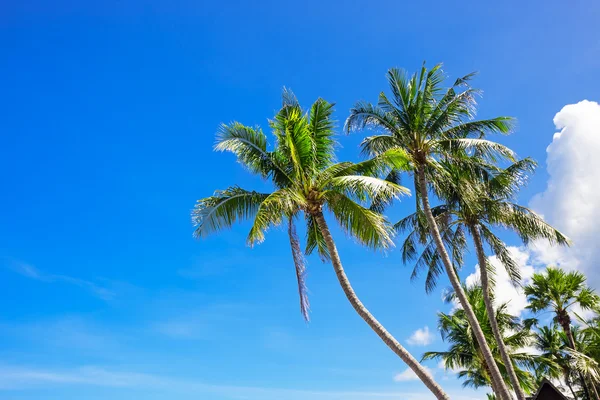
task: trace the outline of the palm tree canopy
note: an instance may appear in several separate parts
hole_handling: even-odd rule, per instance
[[[450,314],[438,313],[438,327],[444,341],[450,344],[449,350],[440,352],[432,351],[424,353],[423,359],[438,359],[442,361],[446,369],[458,370],[458,377],[463,380],[463,386],[479,387],[490,386],[491,382],[489,372],[477,341],[462,309],[457,309]],[[509,350],[511,358],[515,366],[515,370],[520,383],[526,391],[531,392],[535,387],[532,375],[525,369],[519,367],[529,367],[533,361],[533,356],[521,350],[532,342],[532,333],[527,327],[520,323],[518,318],[507,313],[507,304],[502,304],[496,307],[496,318],[506,345]],[[480,286],[465,287],[465,291],[478,319],[494,355],[495,360],[507,384],[510,384],[509,380],[492,332],[483,298],[483,293]],[[451,292],[445,299],[449,301],[455,298]]]
[[[533,275],[531,284],[525,286],[524,291],[528,298],[529,304],[528,308],[534,312],[538,312],[551,307],[555,312],[565,312],[569,310],[571,306],[577,303],[584,309],[597,309],[600,304],[600,297],[590,288],[586,284],[586,277],[581,272],[575,271],[567,272],[560,268],[553,267],[549,267],[544,271]]]
[[[373,155],[382,153],[392,148],[403,148],[417,162],[432,162],[436,155],[446,155],[453,152],[468,150],[476,151],[484,157],[494,159],[497,155],[513,159],[514,153],[506,147],[481,138],[486,133],[509,133],[515,121],[509,117],[500,117],[483,120],[474,120],[477,96],[480,92],[468,85],[474,74],[469,74],[456,80],[450,88],[442,87],[445,77],[439,64],[428,70],[424,63],[420,72],[409,76],[407,72],[399,69],[393,68],[388,71],[387,76],[391,97],[382,92],[377,103],[359,102],[351,110],[351,114],[347,120],[345,127],[348,132],[371,128],[376,130],[376,134],[365,138],[362,143],[362,148],[365,153]]]
[[[456,268],[461,268],[466,245],[465,235],[474,227],[479,227],[482,237],[507,271],[514,283],[518,284],[520,280],[519,267],[505,244],[494,232],[494,228],[499,227],[516,232],[525,244],[535,239],[545,239],[554,244],[569,244],[568,239],[560,232],[545,222],[542,217],[531,210],[515,203],[516,193],[527,183],[528,174],[534,170],[535,162],[528,158],[514,162],[505,168],[499,168],[475,157],[466,159],[438,162],[438,168],[432,173],[437,177],[431,181],[436,195],[445,202],[432,209],[445,242],[452,253],[452,257]],[[402,246],[403,262],[415,262],[412,278],[416,278],[422,270],[427,271],[426,290],[430,293],[436,286],[437,278],[443,271],[440,257],[436,255],[435,243],[426,236],[427,225],[422,213],[418,211],[396,223],[394,227],[400,232],[408,232]],[[488,269],[493,273],[493,265],[487,265]],[[416,250],[422,247],[420,255]]]
[[[333,115],[333,104],[321,99],[314,102],[308,111],[304,111],[291,91],[284,89],[282,107],[269,123],[274,139],[273,149],[269,149],[267,137],[259,127],[249,127],[237,122],[221,125],[214,150],[232,152],[239,162],[250,171],[273,183],[273,192],[261,193],[233,186],[198,201],[192,213],[196,237],[202,238],[210,234],[231,227],[235,222],[249,219],[252,223],[247,242],[251,245],[264,241],[266,230],[284,223],[288,223],[288,233],[298,280],[302,315],[308,320],[309,303],[306,295],[304,254],[311,254],[315,249],[325,261],[330,258],[322,233],[318,228],[314,216],[325,208],[329,210],[347,233],[366,246],[373,248],[385,248],[391,245],[393,231],[383,216],[362,204],[375,198],[388,202],[404,194],[409,194],[409,190],[395,183],[378,178],[389,167],[402,171],[408,167],[408,157],[402,149],[390,149],[367,161],[358,163],[346,162],[335,162],[335,148],[336,144]],[[295,227],[295,221],[303,213],[306,225],[306,249],[301,251]]]

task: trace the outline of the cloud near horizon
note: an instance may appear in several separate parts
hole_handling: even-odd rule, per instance
[[[0,365],[0,391],[29,390],[41,389],[58,386],[82,386],[81,392],[85,394],[85,386],[95,387],[99,386],[108,388],[144,390],[147,394],[165,393],[183,395],[216,395],[234,399],[244,398],[250,400],[272,400],[284,398],[292,400],[300,400],[308,398],[319,400],[336,400],[340,399],[367,400],[378,398],[384,399],[427,400],[433,399],[432,395],[426,391],[407,392],[403,391],[335,390],[313,390],[249,386],[237,386],[233,384],[213,384],[194,379],[178,379],[160,375],[111,369],[98,366],[85,366],[68,369],[47,369],[8,365]],[[460,400],[475,400],[474,391],[465,393],[453,393],[452,398]],[[411,378],[403,380],[415,380]]]
[[[25,277],[39,281],[49,283],[60,282],[84,288],[100,299],[108,301],[114,299],[115,295],[115,292],[107,288],[90,281],[65,275],[57,274],[48,274],[29,264],[21,261],[8,259],[5,262],[9,269]]]

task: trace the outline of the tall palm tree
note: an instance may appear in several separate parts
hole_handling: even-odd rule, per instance
[[[490,367],[492,383],[500,400],[510,400],[511,396],[495,363],[493,355],[465,294],[444,242],[430,204],[428,188],[434,175],[430,172],[436,170],[442,160],[464,157],[466,153],[475,152],[481,157],[493,160],[500,156],[514,161],[514,153],[509,149],[497,143],[481,138],[486,133],[509,133],[513,122],[510,117],[501,117],[484,120],[473,120],[477,90],[470,87],[468,83],[474,74],[467,75],[459,79],[447,90],[442,87],[444,77],[439,64],[428,71],[424,64],[420,72],[409,77],[406,72],[396,69],[389,69],[387,76],[392,95],[391,99],[382,91],[376,106],[364,101],[355,105],[346,123],[346,131],[351,132],[373,127],[377,133],[364,139],[362,143],[363,152],[372,156],[382,154],[391,149],[403,149],[410,156],[410,165],[416,190],[417,210],[424,213],[427,226],[447,275],[472,327],[485,359]],[[393,180],[399,174],[393,169],[387,179]]]
[[[469,161],[468,165],[454,161],[440,161],[439,178],[433,181],[436,195],[447,202],[432,209],[433,214],[440,223],[442,237],[448,241],[453,253],[454,261],[461,260],[464,249],[464,232],[468,232],[472,238],[479,265],[483,297],[492,331],[512,386],[519,400],[525,400],[525,394],[520,386],[496,321],[493,300],[494,285],[489,275],[495,273],[493,264],[488,263],[483,244],[487,244],[498,258],[515,284],[520,284],[519,265],[513,260],[508,249],[502,240],[494,234],[493,228],[500,227],[516,232],[525,243],[535,239],[545,239],[554,244],[568,244],[568,239],[529,209],[515,203],[514,199],[519,190],[527,182],[527,173],[533,171],[536,163],[527,158],[516,162],[503,169],[488,165],[483,160]],[[441,271],[440,258],[430,255],[436,250],[432,243],[425,243],[426,247],[424,252],[430,252],[420,257],[413,276],[417,275],[419,267],[428,267],[428,276],[426,290],[431,290],[435,284],[435,279]],[[416,213],[398,222],[395,227],[402,230],[412,229],[412,232],[422,232],[421,221]],[[415,258],[418,235],[410,234],[402,245],[404,261]]]
[[[357,163],[334,163],[334,123],[332,119],[333,105],[321,99],[317,100],[308,112],[304,112],[291,92],[284,90],[282,107],[270,124],[275,140],[274,150],[268,151],[266,135],[258,128],[248,127],[236,122],[222,126],[217,136],[216,150],[233,152],[242,164],[252,172],[272,181],[274,188],[273,193],[259,193],[234,186],[198,201],[193,213],[193,219],[196,225],[195,235],[200,238],[212,233],[229,227],[238,220],[249,219],[253,221],[248,238],[249,244],[263,242],[267,228],[286,223],[298,280],[301,311],[307,320],[309,307],[304,279],[305,265],[295,227],[295,221],[304,215],[307,233],[305,254],[310,254],[316,249],[323,259],[331,261],[340,284],[347,298],[357,313],[375,332],[415,373],[438,399],[449,399],[447,395],[428,372],[379,322],[367,309],[356,295],[344,270],[324,214],[327,209],[346,232],[368,247],[385,248],[392,244],[391,235],[393,231],[382,215],[365,207],[360,203],[375,198],[389,201],[409,191],[400,185],[377,178],[384,167],[390,165],[399,169],[406,168],[407,155],[401,149],[391,149],[368,161]]]
[[[436,359],[441,360],[445,368],[458,370],[457,376],[463,380],[463,386],[470,386],[475,388],[491,386],[491,378],[489,365],[483,355],[463,309],[457,309],[450,314],[438,313],[438,324],[443,340],[451,344],[447,351],[432,351],[424,353],[423,360]],[[532,337],[529,327],[521,324],[518,319],[507,312],[507,303],[495,307],[496,322],[500,328],[502,339],[508,349],[510,363],[514,364],[519,386],[523,386],[528,393],[532,393],[535,389],[535,382],[532,375],[527,370],[533,361],[533,356],[520,350],[531,343]],[[474,310],[494,354],[494,361],[500,368],[503,379],[507,385],[512,385],[504,361],[500,354],[490,325],[486,306],[483,299],[483,292],[481,286],[474,286],[464,289]]]
[[[571,327],[571,311],[573,306],[578,304],[583,310],[598,309],[600,305],[600,298],[586,283],[586,276],[576,271],[567,272],[557,267],[549,267],[543,272],[534,274],[531,283],[523,288],[529,302],[528,309],[535,313],[547,310],[551,310],[554,314],[554,321],[561,326],[567,338],[570,349],[577,352],[578,348]],[[592,388],[583,376],[581,377],[587,398],[591,398]],[[579,358],[582,363],[587,360]]]

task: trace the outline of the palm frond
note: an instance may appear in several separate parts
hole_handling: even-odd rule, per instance
[[[334,160],[334,146],[335,142],[333,138],[335,124],[332,118],[334,104],[328,102],[322,99],[319,99],[313,103],[310,111],[309,124],[309,130],[312,137],[313,145],[313,154],[315,165],[315,169],[319,171],[329,166]]]
[[[387,248],[393,245],[392,237],[393,231],[383,216],[364,207],[358,204],[342,193],[330,190],[324,193],[327,206],[345,231],[366,246],[372,248]]]
[[[509,134],[513,130],[516,123],[515,119],[511,117],[507,117],[503,116],[485,120],[470,121],[451,127],[443,132],[443,136],[447,138],[464,138],[476,136],[477,137],[484,136],[491,133]]]
[[[499,159],[505,159],[511,161],[515,161],[516,155],[512,150],[505,146],[493,141],[483,139],[465,138],[455,138],[453,139],[440,140],[435,143],[435,145],[438,151],[450,154],[462,151],[471,151],[476,152],[479,156],[492,161],[495,161]]]
[[[276,184],[283,185],[292,181],[288,175],[285,167],[277,159],[274,154],[267,151],[267,139],[263,132],[258,128],[247,127],[237,121],[230,124],[222,124],[217,133],[215,151],[227,151],[235,154],[239,162],[251,171],[258,174],[264,178],[272,177]]]
[[[361,201],[377,199],[387,203],[392,200],[398,198],[402,195],[409,195],[411,190],[384,179],[369,176],[357,175],[346,175],[333,178],[329,181],[328,187],[329,189],[344,193],[349,197],[358,199]]]
[[[264,198],[257,210],[255,219],[247,239],[248,244],[252,246],[256,243],[260,243],[264,241],[266,231],[271,227],[281,224],[284,217],[293,215],[297,210],[305,205],[305,199],[297,193],[292,190],[287,188],[283,188],[276,191]]]
[[[295,269],[297,279],[301,313],[306,321],[309,322],[309,314],[310,304],[308,298],[308,293],[306,283],[306,268],[304,256],[300,247],[299,240],[297,235],[293,216],[290,216],[288,222],[288,233]]]
[[[249,219],[253,218],[257,212],[261,204],[269,195],[252,191],[248,191],[234,186],[224,190],[215,192],[213,196],[202,199],[198,201],[192,212],[192,220],[196,228],[193,235],[198,238],[204,238],[210,234],[232,226],[237,220]]]
[[[317,223],[315,219],[312,215],[306,215],[306,222],[307,226],[306,231],[307,238],[306,243],[306,247],[305,251],[306,255],[310,255],[316,248],[318,252],[320,257],[323,262],[330,260],[330,254],[326,243],[321,230],[319,228]]]

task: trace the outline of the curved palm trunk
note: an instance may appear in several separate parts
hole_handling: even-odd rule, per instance
[[[574,400],[577,400],[577,397],[574,390],[572,386],[569,378],[567,377],[565,377],[565,381],[572,395]]]
[[[322,233],[331,257],[331,261],[340,284],[347,298],[355,310],[360,316],[383,341],[389,348],[401,358],[433,394],[438,400],[449,400],[449,397],[420,363],[389,333],[367,309],[362,303],[354,291],[345,273],[334,242],[331,235],[323,214],[320,212],[315,215],[316,221]]]
[[[570,326],[571,319],[566,310],[562,310],[558,312],[558,313],[561,326],[566,335],[571,349],[577,351],[576,344]],[[587,399],[592,399],[589,382],[585,378],[581,372],[578,372],[579,376],[582,383],[582,386]],[[595,393],[595,399],[598,400],[598,395],[599,394]]]
[[[438,227],[430,207],[426,183],[427,183],[423,166],[418,166],[417,173],[418,189],[421,195],[421,199],[426,217],[428,222],[430,232],[433,238],[440,257],[443,261],[446,272],[452,285],[458,299],[465,312],[467,318],[483,354],[484,358],[490,369],[491,374],[492,386],[495,387],[495,391],[500,400],[512,400],[510,393],[502,378],[497,365],[495,362],[489,346],[486,341],[484,334],[478,322],[475,314],[468,300],[448,254],[443,243]]]
[[[495,311],[490,294],[490,285],[487,268],[486,257],[484,252],[482,239],[479,230],[476,226],[469,226],[470,231],[474,242],[478,261],[480,268],[481,283],[484,301],[488,316],[489,321],[503,362],[505,366],[511,383],[516,395],[519,400],[525,400],[525,393],[521,387],[502,337],[497,321]]]

